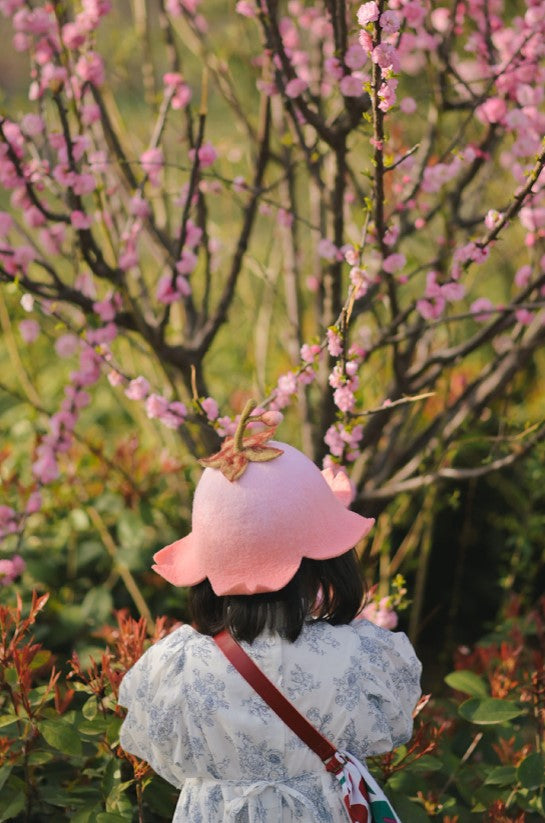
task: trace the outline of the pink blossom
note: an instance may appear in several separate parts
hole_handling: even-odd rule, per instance
[[[237,427],[237,423],[227,416],[223,416],[218,418],[217,423],[217,429],[218,434],[222,437],[229,435],[233,435],[235,432]]]
[[[486,228],[490,230],[494,229],[502,219],[503,215],[495,209],[490,209],[487,213],[484,220]]]
[[[150,388],[150,384],[142,375],[130,381],[130,382],[125,391],[125,395],[132,400],[143,400],[149,394]]]
[[[384,259],[382,266],[383,270],[391,274],[397,271],[401,268],[406,265],[406,258],[404,254],[398,253],[393,253]]]
[[[384,236],[384,241],[385,245],[390,246],[395,245],[399,236],[400,227],[397,223],[390,226],[387,230]]]
[[[261,422],[267,426],[272,427],[277,427],[282,422],[284,417],[282,413],[278,411],[266,411],[261,414]]]
[[[214,163],[218,156],[216,151],[211,143],[205,143],[199,150],[198,154],[199,160],[200,165],[202,169],[209,167]]]
[[[514,279],[515,285],[520,288],[525,288],[531,280],[532,276],[532,269],[530,265],[525,265],[517,270]]]
[[[145,406],[147,415],[150,419],[162,417],[167,412],[169,403],[166,398],[157,394],[153,393],[148,396]]]
[[[294,372],[288,372],[280,377],[277,384],[278,388],[281,394],[286,394],[288,395],[295,394],[297,390],[297,384],[296,377]]]
[[[164,160],[163,153],[161,148],[150,148],[140,155],[140,160],[142,168],[152,186],[158,186],[160,183],[160,174],[164,164]]]
[[[364,66],[368,56],[359,43],[352,43],[347,50],[345,54],[345,59],[344,61],[347,67],[352,70],[357,70]]]
[[[6,237],[9,232],[13,226],[13,218],[6,212],[0,212],[0,237]]]
[[[82,196],[93,192],[96,188],[96,181],[93,175],[89,173],[83,173],[85,174],[74,175],[72,179],[71,186],[75,194]]]
[[[307,82],[301,78],[297,77],[292,79],[286,84],[285,88],[285,92],[288,97],[293,99],[301,95],[305,91],[308,86]]]
[[[201,228],[193,223],[192,219],[188,219],[186,226],[186,245],[192,248],[198,245],[201,241],[203,232]]]
[[[338,332],[335,328],[328,328],[327,333],[327,345],[329,353],[332,357],[338,357],[342,352],[343,348],[341,338]]]
[[[389,10],[390,11],[385,11],[381,14],[379,22],[382,29],[385,34],[391,34],[397,32],[400,27],[400,18],[397,12]]]
[[[534,316],[532,312],[525,309],[518,309],[515,313],[516,318],[519,323],[526,326],[530,325],[533,320]]]
[[[14,509],[5,505],[0,505],[0,536],[4,534],[13,533],[17,531],[16,513]]]
[[[116,310],[110,298],[106,298],[106,299],[99,301],[93,303],[93,309],[99,316],[103,322],[107,322],[115,319],[116,314]]]
[[[219,410],[217,402],[211,397],[207,397],[201,401],[201,405],[207,416],[209,420],[213,421],[217,419],[219,414]]]
[[[14,582],[17,577],[21,574],[25,567],[25,562],[20,555],[15,555],[10,559],[0,559],[0,586],[5,586]]]
[[[132,241],[131,241],[123,252],[120,253],[118,260],[119,268],[123,271],[127,271],[137,266],[139,260],[138,253]]]
[[[373,43],[371,35],[367,31],[361,30],[358,35],[358,40],[363,49],[367,54],[371,54],[373,50]]]
[[[325,435],[324,440],[332,455],[337,457],[341,457],[345,448],[345,444],[336,426],[331,426],[327,431]]]
[[[293,224],[294,217],[290,212],[282,208],[279,208],[277,214],[277,220],[279,225],[285,228],[290,228]]]
[[[0,5],[0,10],[5,17],[10,17],[19,9],[25,4],[25,0],[1,0]]]
[[[308,363],[312,363],[315,359],[321,352],[321,346],[317,344],[305,344],[301,347],[300,354],[301,358],[304,362]]]
[[[167,87],[173,88],[173,95],[171,99],[171,105],[174,110],[178,110],[184,108],[190,102],[192,95],[191,89],[186,85],[181,74],[174,72],[164,74],[163,81]]]
[[[40,334],[40,328],[38,322],[32,319],[25,319],[20,322],[18,328],[24,342],[28,344],[34,342]]]
[[[482,297],[475,300],[470,307],[470,311],[478,322],[485,322],[492,316],[492,312],[494,309],[493,303],[488,298]]]
[[[378,626],[385,629],[392,630],[396,628],[398,623],[398,618],[396,612],[387,606],[383,605],[381,600],[380,604],[373,602],[366,605],[360,614],[360,618],[368,620]]]
[[[499,97],[491,97],[478,107],[475,112],[477,117],[483,122],[492,124],[502,122],[505,116],[507,109],[507,107],[504,99]]]
[[[80,57],[76,64],[76,72],[83,82],[89,82],[96,86],[100,86],[104,83],[105,77],[105,70],[103,61],[100,55],[93,51],[89,51]]]
[[[62,28],[62,39],[66,47],[71,50],[75,50],[81,48],[84,44],[86,40],[86,36],[85,32],[81,30],[80,26],[75,22],[67,22]]]
[[[367,293],[370,283],[370,279],[365,269],[356,266],[351,268],[350,273],[350,280],[354,288],[354,298],[357,300],[362,298]]]
[[[43,504],[42,495],[38,492],[32,492],[27,501],[25,510],[27,514],[31,514],[35,513],[41,509]]]
[[[425,16],[425,10],[417,0],[410,0],[410,2],[406,2],[403,7],[403,14],[408,25],[415,28],[421,25]]]
[[[319,256],[331,262],[341,260],[343,256],[341,251],[332,241],[327,238],[322,238],[318,244],[317,249]]]
[[[335,389],[333,397],[335,403],[340,410],[344,412],[352,411],[355,405],[355,397],[348,385]]]
[[[179,401],[175,401],[170,403],[165,411],[157,415],[148,411],[148,416],[152,417],[157,416],[162,423],[169,428],[176,429],[184,422],[187,415],[187,409],[184,403]],[[161,402],[165,398],[160,398]],[[147,409],[148,404],[147,402],[146,407]]]
[[[74,284],[74,288],[80,291],[82,295],[93,300],[96,294],[95,284],[91,274],[87,271],[83,271],[78,274]]]
[[[55,342],[55,350],[58,356],[62,358],[69,358],[76,352],[79,347],[79,339],[74,334],[68,333],[60,336]]]
[[[379,43],[373,50],[371,56],[373,62],[377,64],[383,69],[390,69],[395,73],[399,72],[400,67],[398,54],[394,46],[388,43]]]
[[[147,200],[145,200],[140,192],[138,192],[129,200],[129,210],[132,215],[144,219],[150,216],[151,212],[151,208]]]
[[[377,4],[374,0],[364,3],[359,7],[357,14],[358,23],[361,27],[365,27],[369,23],[376,21],[379,16],[379,8]]]
[[[345,75],[340,82],[339,87],[342,94],[346,97],[358,97],[362,94],[363,88],[362,78],[352,75]]]
[[[51,447],[44,444],[38,448],[38,459],[33,463],[32,468],[33,474],[41,483],[46,484],[51,482],[58,477],[59,471],[54,452]]]
[[[175,267],[177,272],[182,275],[190,274],[194,270],[198,260],[197,255],[187,249],[183,249],[181,255],[180,260],[176,262]]]
[[[98,104],[92,103],[87,103],[81,106],[80,113],[83,125],[88,126],[100,120],[101,118],[101,112],[100,108]]]
[[[29,113],[22,117],[20,125],[23,133],[29,136],[36,136],[43,132],[45,125],[43,119],[40,115]]]
[[[416,101],[411,97],[407,96],[407,97],[402,98],[399,105],[401,110],[404,114],[412,114],[416,111],[417,107]]]
[[[465,286],[461,283],[451,281],[441,286],[441,295],[449,302],[460,300],[465,296]]]
[[[34,306],[34,296],[29,293],[24,293],[21,298],[20,303],[23,309],[27,312],[32,311]]]
[[[116,387],[122,385],[124,381],[123,375],[117,371],[112,369],[107,373],[107,378],[111,386]]]
[[[379,107],[383,112],[389,111],[394,105],[396,101],[396,91],[398,83],[397,79],[393,78],[390,78],[381,84],[378,95],[380,100]]]
[[[84,230],[89,229],[92,224],[93,220],[91,216],[84,214],[81,210],[76,210],[71,212],[71,223],[74,228],[78,230]]]
[[[439,296],[430,300],[422,299],[417,300],[416,306],[417,310],[424,319],[429,320],[438,319],[442,314],[445,308],[446,302],[444,298]]]
[[[93,330],[88,330],[86,335],[87,337],[87,341],[92,345],[105,345],[113,341],[118,336],[118,329],[115,323],[109,322],[104,325]]]
[[[520,210],[519,217],[521,224],[529,231],[535,231],[545,227],[545,207],[525,207]]]
[[[246,17],[251,18],[256,17],[257,12],[255,6],[252,2],[248,2],[248,0],[238,0],[235,7],[235,11],[239,14]]]
[[[450,23],[450,16],[451,12],[448,8],[440,7],[432,10],[430,15],[431,23],[437,32],[444,33],[448,30]]]

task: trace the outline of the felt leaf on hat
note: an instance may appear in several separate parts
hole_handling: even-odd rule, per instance
[[[265,445],[274,433],[275,427],[242,438],[241,444],[237,447],[236,438],[232,437],[226,438],[220,451],[209,457],[200,459],[199,463],[205,467],[219,469],[227,479],[232,482],[238,479],[245,471],[250,462],[267,462],[283,454],[282,450],[274,447]]]

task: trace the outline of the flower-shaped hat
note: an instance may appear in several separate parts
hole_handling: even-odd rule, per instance
[[[207,466],[197,486],[193,503],[191,533],[155,553],[153,569],[171,583],[178,586],[192,586],[208,578],[216,595],[247,594],[280,590],[290,581],[299,568],[302,558],[327,559],[344,554],[369,532],[375,520],[347,510],[351,495],[348,478],[329,471],[322,473],[310,459],[288,444],[268,440],[276,426],[243,438],[244,427],[251,408],[243,414],[235,437],[226,439],[221,452],[200,462]]]

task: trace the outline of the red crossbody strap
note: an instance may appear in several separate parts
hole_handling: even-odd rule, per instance
[[[216,644],[232,664],[250,685],[295,734],[325,762],[335,755],[336,749],[295,707],[276,687],[256,665],[227,630],[223,630],[213,637]]]

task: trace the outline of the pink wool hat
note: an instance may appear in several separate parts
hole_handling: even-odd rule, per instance
[[[206,468],[197,486],[193,502],[191,534],[167,546],[155,554],[153,569],[171,583],[178,586],[192,586],[208,578],[216,595],[259,593],[278,590],[284,587],[296,573],[303,558],[326,559],[338,556],[352,548],[372,527],[374,520],[347,510],[351,495],[348,477],[343,474],[334,475],[329,469],[323,473],[302,453],[288,444],[271,441],[256,446],[256,440],[264,443],[269,433],[261,433],[240,443],[253,443],[234,450],[240,455],[246,448],[248,457],[242,470],[237,469],[236,479],[228,479],[223,468]],[[201,462],[217,465],[221,463],[216,456]],[[233,451],[233,438],[228,438],[225,448]]]

